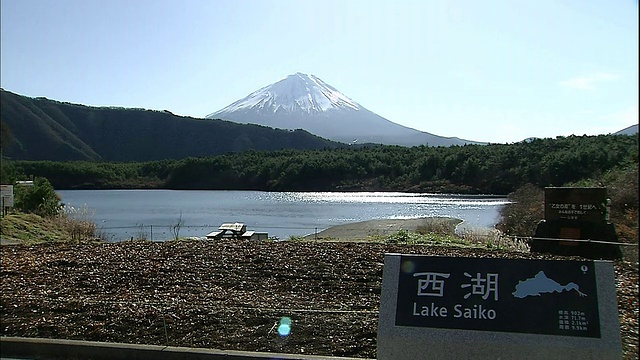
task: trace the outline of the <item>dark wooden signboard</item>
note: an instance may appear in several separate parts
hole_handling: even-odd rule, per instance
[[[554,335],[595,338],[601,337],[594,261],[560,261],[460,258],[402,255],[398,286],[395,326],[425,327]]]
[[[571,220],[601,223],[606,223],[607,199],[607,193],[606,188],[556,188],[550,187],[545,189],[545,218],[547,221],[560,220]]]

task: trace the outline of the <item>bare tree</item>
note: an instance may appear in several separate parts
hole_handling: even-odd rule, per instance
[[[171,226],[171,231],[174,237],[174,240],[178,240],[180,230],[184,223],[184,220],[182,216],[182,211],[180,211],[180,214],[177,223]]]

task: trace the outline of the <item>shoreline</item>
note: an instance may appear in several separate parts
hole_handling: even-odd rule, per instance
[[[432,229],[437,228],[454,234],[457,226],[463,222],[463,220],[454,218],[444,217],[421,217],[423,218],[400,219],[379,219],[356,222],[333,226],[314,234],[310,234],[303,237],[306,240],[335,240],[366,241],[369,236],[381,236],[390,235],[403,230],[412,232],[416,232],[421,229]]]

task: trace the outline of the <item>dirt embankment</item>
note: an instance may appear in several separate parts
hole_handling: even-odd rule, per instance
[[[73,339],[242,350],[375,358],[377,325],[384,254],[390,252],[448,256],[558,259],[562,257],[445,247],[323,242],[182,241],[161,243],[140,242],[94,245],[73,245],[3,246],[2,252],[0,300],[1,324],[0,335]],[[615,262],[616,282],[625,359],[638,358],[638,265]],[[291,319],[291,334],[284,337],[278,334],[278,323],[284,316]]]

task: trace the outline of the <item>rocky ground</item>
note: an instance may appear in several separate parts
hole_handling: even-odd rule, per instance
[[[475,257],[542,258],[550,259],[559,257],[474,249],[344,242],[315,242],[181,241],[161,243],[140,242],[82,245],[3,246],[1,258],[1,335],[73,339],[242,350],[376,358],[376,333],[383,267],[383,257],[386,252]],[[620,261],[615,266],[622,339],[625,358],[638,359],[638,265]],[[283,317],[291,318],[291,333],[287,336],[278,335],[278,326]]]

